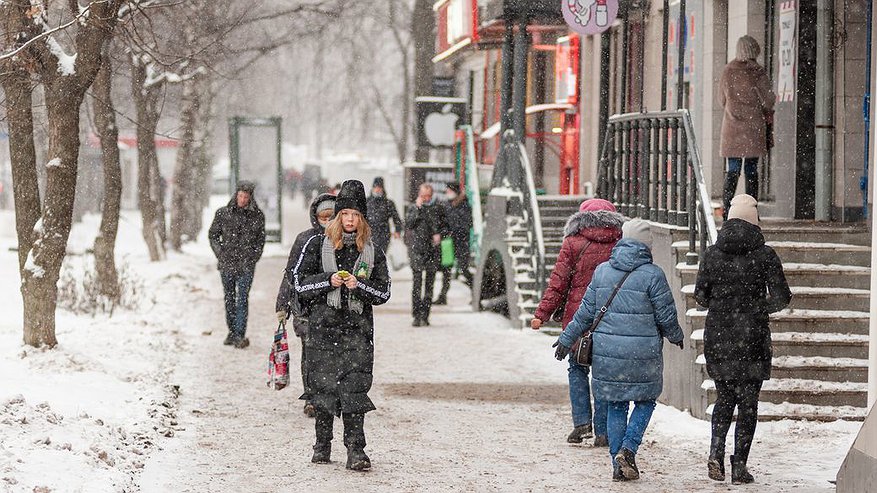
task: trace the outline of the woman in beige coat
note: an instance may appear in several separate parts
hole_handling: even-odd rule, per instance
[[[724,191],[724,214],[726,219],[731,201],[735,194],[741,171],[745,170],[746,182],[746,194],[758,199],[758,166],[759,158],[768,152],[767,125],[773,114],[773,109],[776,97],[771,87],[771,83],[765,69],[755,61],[760,52],[759,42],[746,34],[737,41],[736,58],[726,65],[720,80],[720,98],[724,111],[721,135],[720,152],[722,157],[727,158],[727,170]]]

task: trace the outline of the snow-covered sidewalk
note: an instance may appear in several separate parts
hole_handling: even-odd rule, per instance
[[[612,483],[607,450],[565,444],[570,424],[565,363],[554,361],[550,338],[538,333],[508,330],[506,321],[493,314],[471,312],[466,289],[456,283],[448,307],[436,307],[430,328],[410,327],[410,273],[395,273],[391,302],[377,309],[375,386],[371,394],[379,409],[367,416],[366,431],[374,469],[365,475],[345,471],[340,422],[336,426],[332,465],[310,464],[314,422],[301,413],[300,382],[294,378],[292,387],[276,393],[265,386],[266,356],[275,322],[273,304],[285,255],[275,248],[259,265],[251,297],[249,350],[237,350],[221,345],[225,332],[221,288],[210,249],[202,242],[160,264],[148,264],[134,224],[127,224],[121,250],[147,287],[144,303],[136,313],[118,313],[112,318],[59,314],[59,348],[51,352],[24,348],[20,342],[21,319],[15,254],[0,244],[0,275],[9,280],[0,287],[0,433],[0,491],[144,491],[149,492],[410,491],[727,491],[732,487],[705,479],[710,424],[673,409],[659,405],[637,460],[644,475],[639,483]],[[741,491],[833,491],[832,480],[860,424],[856,423],[760,423],[750,462],[758,483]],[[85,245],[94,224],[78,225],[71,245]],[[292,341],[293,372],[297,369],[299,341]]]

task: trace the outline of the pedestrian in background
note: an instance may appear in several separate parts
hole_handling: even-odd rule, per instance
[[[742,169],[745,173],[746,193],[758,200],[759,188],[759,175],[758,171],[759,159],[768,153],[768,124],[772,122],[776,96],[771,87],[771,83],[766,70],[756,60],[761,50],[757,41],[751,36],[745,35],[738,39],[735,59],[728,63],[724,69],[719,82],[720,102],[724,109],[720,140],[720,155],[726,159],[727,169],[724,190],[724,218],[727,219],[731,200],[735,195]]]
[[[605,313],[593,332],[593,388],[595,399],[608,402],[607,425],[610,454],[613,466],[613,481],[637,480],[640,476],[635,458],[663,387],[663,338],[683,349],[683,333],[679,324],[675,302],[664,272],[652,262],[650,225],[640,219],[625,223],[623,239],[613,249],[610,260],[597,268],[581,304],[572,320],[557,342],[556,357],[561,360],[568,355],[574,342],[590,329],[598,313]],[[628,417],[631,401],[635,406]]]
[[[406,227],[409,231],[410,236],[407,241],[409,250],[409,259],[413,273],[412,298],[413,327],[430,326],[429,320],[436,273],[441,265],[440,243],[442,236],[447,229],[443,212],[435,199],[432,186],[428,184],[422,184],[419,188],[415,204],[409,208],[406,219]]]
[[[531,322],[531,327],[537,331],[545,321],[551,320],[554,314],[560,314],[562,327],[567,327],[580,304],[597,266],[609,260],[612,250],[622,235],[623,216],[617,213],[613,204],[603,199],[590,199],[581,203],[579,211],[569,218],[564,229],[564,238],[559,255],[550,277],[548,286]],[[606,403],[595,400],[592,419],[591,392],[588,367],[579,365],[571,357],[568,372],[570,398],[574,428],[567,438],[568,443],[581,443],[595,434],[594,447],[608,447],[606,427]]]
[[[368,215],[367,220],[372,229],[373,241],[376,247],[387,253],[391,237],[390,222],[392,221],[394,227],[393,238],[400,238],[403,231],[403,224],[396,207],[395,202],[387,197],[383,177],[376,177],[367,203],[368,211]]]
[[[208,234],[211,247],[218,260],[218,264],[224,291],[224,301],[228,334],[223,344],[243,349],[249,345],[249,341],[246,337],[249,292],[253,282],[255,267],[263,252],[265,241],[265,218],[254,198],[255,185],[248,181],[240,181],[237,187],[235,194],[227,205],[217,210]]]
[[[751,483],[755,478],[748,472],[747,463],[758,419],[758,400],[763,381],[771,377],[772,355],[769,315],[787,307],[791,300],[791,293],[784,274],[782,263],[774,250],[766,244],[760,228],[756,199],[748,195],[739,195],[732,200],[727,222],[723,225],[715,245],[709,247],[701,263],[696,282],[695,295],[697,303],[708,309],[704,333],[704,352],[707,372],[715,383],[717,396],[712,415],[712,437],[708,462],[708,475],[712,480],[725,481],[724,459],[726,438],[736,407],[738,415],[735,428],[735,451],[731,458],[733,484]]]
[[[294,333],[302,341],[301,370],[304,391],[307,395],[307,380],[305,376],[306,346],[305,340],[308,332],[308,314],[304,311],[293,286],[292,276],[295,264],[300,257],[306,242],[312,237],[323,234],[325,229],[334,217],[335,197],[328,194],[322,194],[313,200],[310,209],[311,228],[300,233],[296,238],[290,251],[288,260],[278,292],[276,303],[276,312],[279,323],[286,325],[288,319],[292,316]],[[316,412],[313,405],[306,401],[303,412],[310,417],[314,417]]]
[[[472,212],[465,194],[461,192],[460,186],[455,183],[447,184],[445,195],[446,201],[442,204],[448,228],[448,234],[453,242],[455,263],[458,271],[464,278],[467,285],[471,288],[473,281],[473,276],[469,268],[470,256],[470,234],[473,223]],[[453,266],[442,268],[442,287],[439,297],[435,300],[434,305],[447,305],[447,294],[448,294],[453,276]]]
[[[297,295],[309,317],[306,366],[307,390],[301,398],[312,403],[316,411],[315,430],[316,440],[312,462],[323,464],[330,462],[334,417],[341,416],[344,426],[344,443],[347,448],[347,469],[362,471],[371,469],[371,462],[364,450],[366,443],[364,428],[365,414],[376,408],[368,396],[373,380],[374,350],[374,331],[373,306],[386,303],[390,296],[390,280],[384,253],[371,242],[371,230],[367,221],[367,200],[362,182],[351,180],[343,183],[335,203],[336,218],[328,225],[324,234],[313,236],[307,242],[294,268],[292,277]]]

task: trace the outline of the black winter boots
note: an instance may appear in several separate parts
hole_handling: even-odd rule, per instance
[[[732,455],[731,457],[732,477],[732,484],[736,485],[754,483],[754,478],[748,471],[746,464],[746,460],[739,459]]]
[[[711,454],[708,460],[708,475],[710,479],[717,481],[725,481],[726,477],[724,465],[724,457],[722,456]]]
[[[623,475],[626,480],[638,480],[640,476],[639,471],[635,462],[635,456],[634,452],[626,448],[621,448],[620,452],[615,456],[615,460]]]
[[[609,446],[608,437],[605,435],[597,435],[594,440],[593,447],[596,448],[605,448]]]
[[[364,414],[343,414],[344,430],[344,443],[348,451],[348,458],[346,468],[355,471],[368,471],[371,467],[371,463],[369,458],[364,451],[366,444],[364,432]]]
[[[330,462],[331,448],[331,441],[333,437],[333,431],[334,417],[331,413],[327,413],[316,409],[315,422],[316,443],[313,448],[314,452],[311,461],[318,464],[327,464]]]
[[[572,432],[568,435],[567,440],[568,443],[578,444],[583,442],[585,438],[586,439],[590,439],[593,435],[592,430],[592,425],[589,423],[584,425],[576,426]]]

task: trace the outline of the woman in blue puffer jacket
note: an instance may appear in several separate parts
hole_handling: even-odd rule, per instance
[[[674,299],[664,272],[652,262],[650,225],[646,222],[634,219],[623,226],[623,238],[613,249],[610,260],[597,268],[583,300],[572,321],[558,339],[556,357],[561,360],[566,357],[575,341],[591,326],[600,308],[605,305],[617,285],[627,276],[593,335],[592,385],[595,398],[609,402],[608,419],[608,434],[614,481],[635,480],[640,476],[634,459],[663,386],[663,337],[683,349],[683,333],[679,324]],[[628,420],[629,405],[631,401],[636,405]]]

